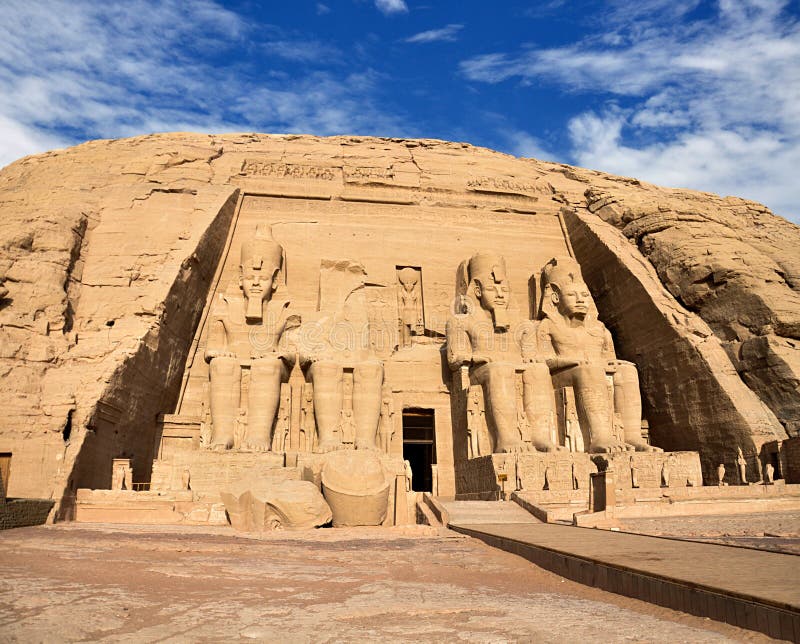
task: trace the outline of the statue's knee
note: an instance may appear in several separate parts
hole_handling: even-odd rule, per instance
[[[493,380],[513,379],[515,374],[515,368],[512,364],[500,362],[496,362],[492,363],[485,364],[487,376]]]
[[[282,367],[280,360],[274,357],[267,358],[254,359],[251,364],[251,374],[264,377],[277,376],[281,373]]]
[[[224,377],[236,375],[240,369],[239,360],[232,357],[218,357],[211,360],[209,367],[211,377],[220,376]]]
[[[523,379],[525,382],[536,383],[541,383],[550,382],[551,378],[550,370],[545,363],[532,363],[526,367],[523,373]]]
[[[582,364],[574,368],[573,377],[577,385],[584,387],[601,386],[605,386],[606,382],[606,376],[603,368],[597,365],[587,364]]]
[[[341,366],[337,363],[328,361],[320,361],[313,364],[310,369],[310,374],[312,381],[316,379],[332,379],[340,377],[342,372]]]
[[[638,372],[635,365],[631,363],[622,363],[617,366],[617,369],[614,375],[614,382],[622,384],[634,384],[638,385],[639,380],[638,376]]]
[[[354,378],[359,381],[369,381],[367,382],[382,380],[384,372],[383,366],[380,361],[368,361],[356,365],[354,369]]]

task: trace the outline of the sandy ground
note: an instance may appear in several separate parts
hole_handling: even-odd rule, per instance
[[[738,545],[793,554],[800,554],[800,512],[793,512],[751,513],[753,514],[646,518],[638,519],[624,519],[622,527],[625,531],[652,535],[682,538],[732,545]]]
[[[541,569],[520,558],[446,530],[419,526],[391,529],[344,529],[278,533],[262,539],[237,536],[225,529],[130,526],[85,526],[69,524],[12,530],[0,533],[0,640],[13,642],[114,641],[204,642],[209,641],[326,642],[419,642],[589,642],[681,642],[770,641],[765,636],[576,584]]]

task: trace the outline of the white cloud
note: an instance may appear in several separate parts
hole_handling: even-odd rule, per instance
[[[387,15],[398,13],[404,13],[408,12],[408,8],[404,0],[375,0],[375,5],[378,10]]]
[[[322,3],[317,3],[316,6],[316,11],[317,15],[326,15],[330,13],[331,11],[330,7]]]
[[[427,43],[439,41],[443,41],[452,42],[457,40],[459,31],[464,27],[460,24],[450,24],[442,28],[424,31],[416,34],[406,39],[405,42],[410,43]]]
[[[762,201],[779,214],[800,219],[800,193],[795,176],[800,163],[800,23],[786,11],[788,0],[719,0],[716,15],[705,21],[687,19],[698,0],[640,0],[634,7],[628,2],[613,0],[607,22],[598,25],[598,34],[567,46],[545,49],[528,49],[516,54],[492,52],[463,61],[460,69],[469,79],[495,84],[516,77],[526,82],[552,82],[574,92],[594,93],[601,99],[619,95],[626,109],[611,106],[576,115],[568,125],[573,159],[579,164],[661,183],[742,196]]]
[[[70,144],[57,136],[52,136],[19,123],[0,114],[0,140],[4,141],[0,149],[0,168],[33,151],[39,151],[65,147]]]
[[[90,0],[52,0],[45,4],[20,0],[5,0],[0,6],[0,137],[3,142],[2,161],[91,138],[112,138],[156,131],[192,130],[209,132],[232,131],[387,134],[404,126],[380,110],[376,101],[376,76],[368,70],[348,74],[329,65],[340,57],[334,47],[265,25],[253,30],[242,18],[209,0],[130,0],[125,3],[101,3]],[[269,65],[276,57],[310,66],[313,71],[293,70],[291,74]],[[253,61],[225,63],[220,61],[241,59],[242,50],[248,52]]]

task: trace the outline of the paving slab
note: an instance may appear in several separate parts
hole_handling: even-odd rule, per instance
[[[451,520],[450,528],[480,538],[489,543],[520,555],[573,579],[627,595],[757,630],[758,609],[774,612],[788,624],[767,630],[771,636],[800,641],[800,556],[721,545],[551,524],[471,523]],[[714,605],[715,598],[722,598],[724,611],[718,615],[721,608]],[[748,622],[747,606],[756,611]]]

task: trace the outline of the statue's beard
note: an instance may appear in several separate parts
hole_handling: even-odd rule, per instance
[[[510,326],[509,314],[507,308],[498,308],[494,307],[491,312],[495,331],[507,331]]]
[[[259,298],[247,298],[246,317],[247,321],[252,322],[260,322],[263,318],[263,310],[262,308],[263,300]]]

